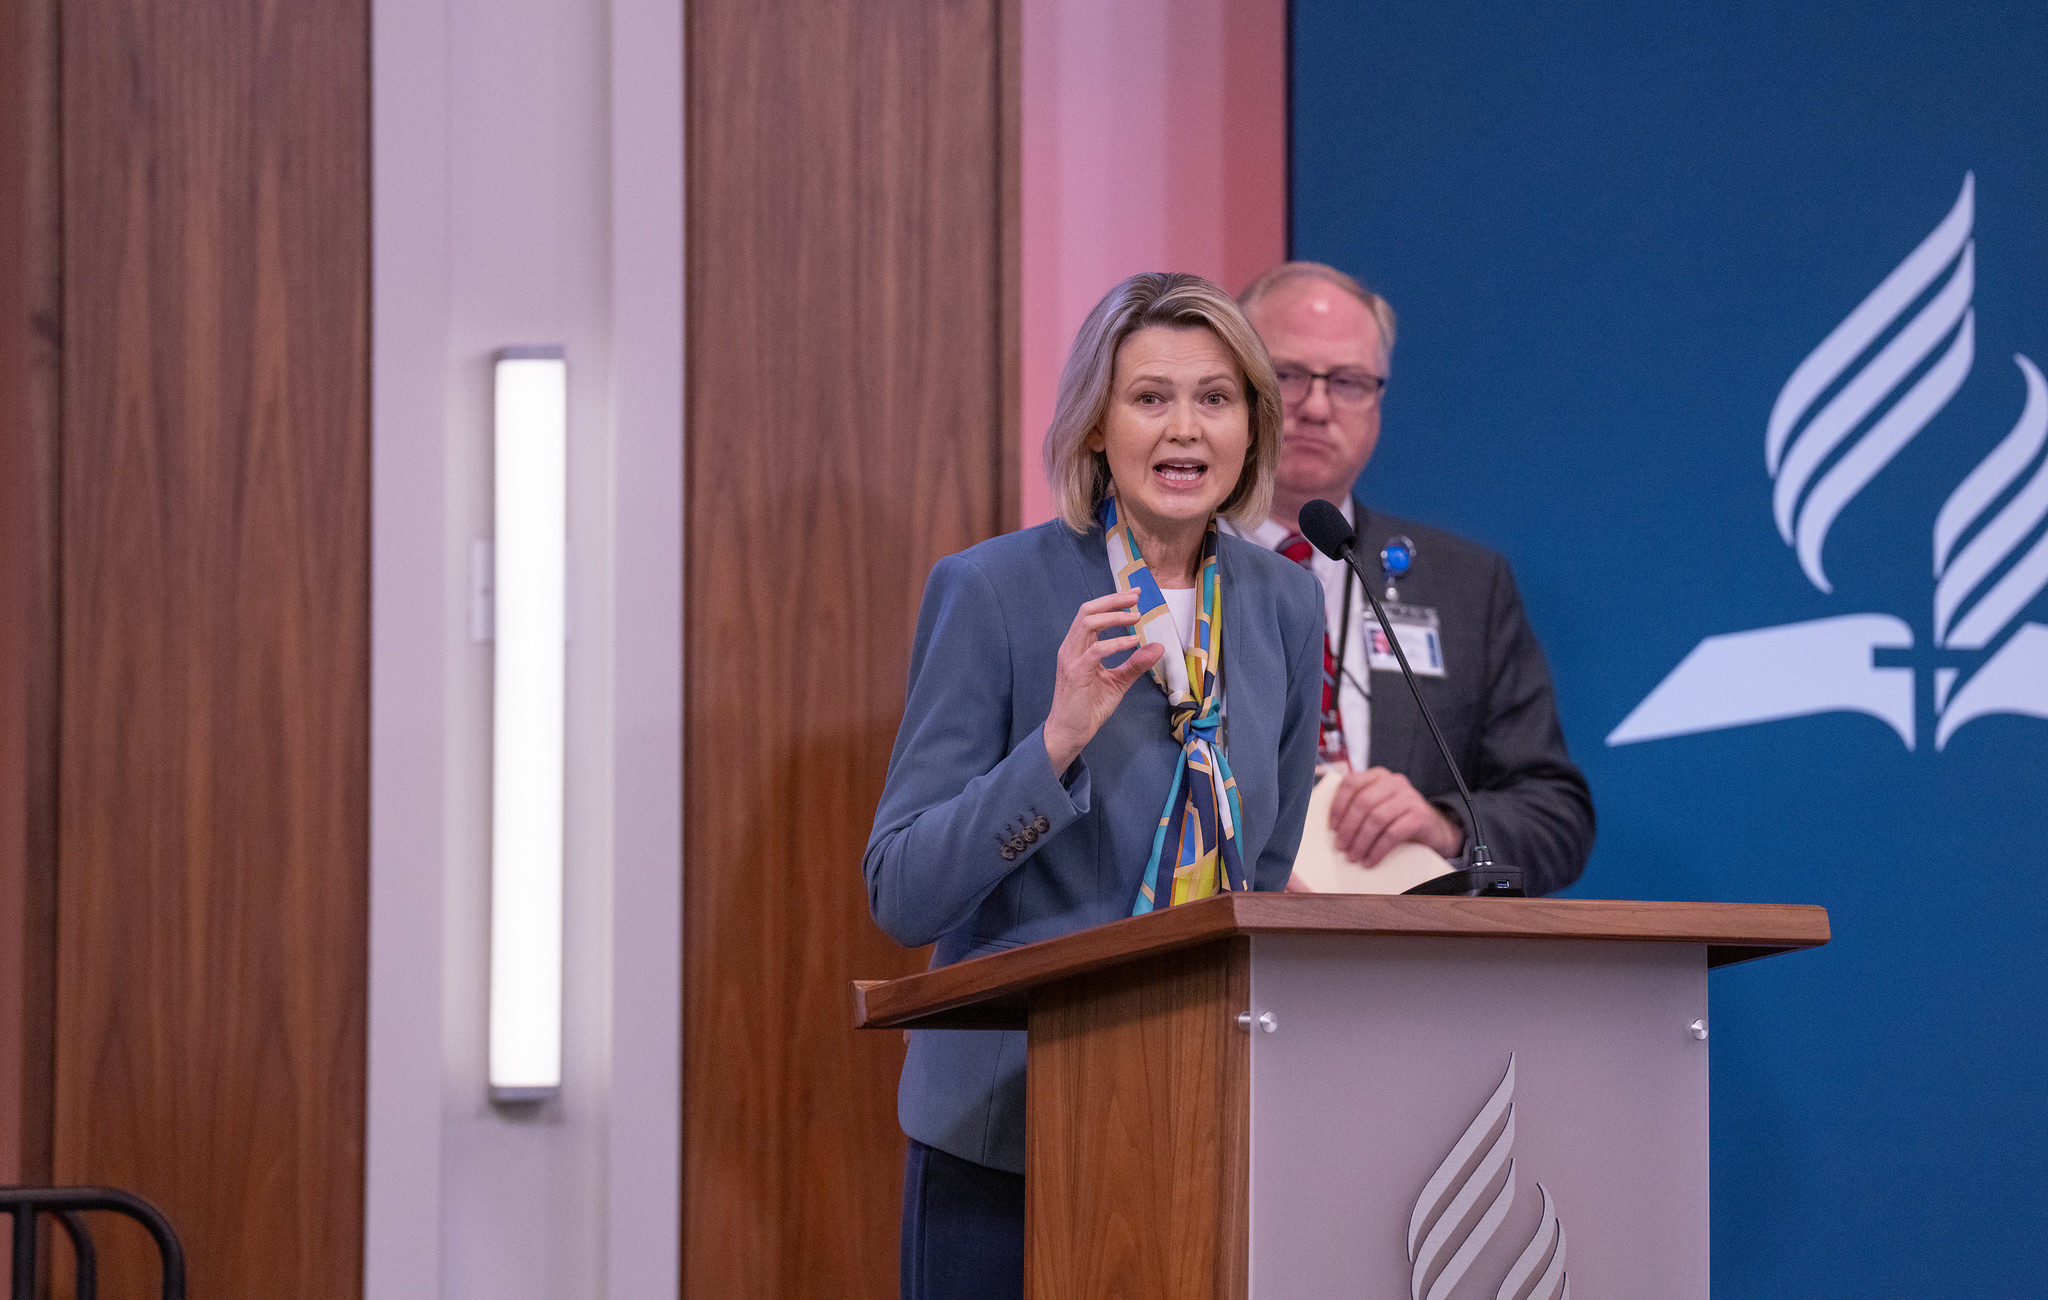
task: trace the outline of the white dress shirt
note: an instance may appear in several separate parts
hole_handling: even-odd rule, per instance
[[[1367,621],[1371,618],[1369,604],[1344,563],[1314,551],[1311,558],[1311,570],[1323,588],[1326,618],[1333,652],[1341,640],[1344,646],[1337,702],[1350,766],[1362,772],[1369,766],[1370,714]],[[1293,531],[1268,518],[1249,531],[1219,520],[1219,528],[1274,551]],[[1351,627],[1348,639],[1341,634],[1347,582],[1351,583]],[[1339,504],[1348,523],[1356,524],[1354,505],[1348,493]]]

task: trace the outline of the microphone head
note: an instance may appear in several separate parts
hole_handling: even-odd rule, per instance
[[[1355,529],[1345,518],[1339,507],[1326,500],[1317,499],[1307,502],[1300,512],[1298,521],[1302,535],[1328,558],[1341,560],[1346,552],[1354,545],[1356,538]]]

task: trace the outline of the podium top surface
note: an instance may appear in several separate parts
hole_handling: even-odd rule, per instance
[[[1033,988],[1135,959],[1242,935],[1286,933],[1483,939],[1490,938],[1688,943],[1706,946],[1709,967],[1826,944],[1831,936],[1826,909],[1813,905],[1542,899],[1502,899],[1390,895],[1323,895],[1256,892],[1228,894],[1118,921],[890,981],[854,982],[855,1028],[1024,1028],[1029,993]]]

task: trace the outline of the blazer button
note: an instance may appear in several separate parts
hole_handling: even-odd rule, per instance
[[[1014,860],[1017,855],[1017,849],[1006,845],[1001,851],[1001,856],[1006,860]]]
[[[1050,828],[1050,821],[1041,815],[1036,819],[1035,826],[1036,831],[1040,834],[1044,834],[1048,832]]]
[[[1035,826],[1027,826],[1022,833],[1022,838],[1028,843],[1035,842],[1039,836],[1039,830]]]

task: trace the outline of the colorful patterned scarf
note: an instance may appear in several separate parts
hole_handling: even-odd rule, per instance
[[[1166,651],[1150,673],[1170,702],[1172,736],[1183,746],[1132,914],[1143,914],[1159,906],[1158,877],[1161,860],[1171,846],[1173,879],[1167,906],[1208,897],[1222,890],[1248,890],[1237,834],[1242,815],[1233,775],[1217,741],[1221,722],[1221,588],[1216,525],[1211,521],[1203,542],[1198,581],[1199,600],[1195,645],[1183,648],[1174,619],[1127,522],[1121,519],[1113,489],[1099,509],[1117,590],[1139,592],[1135,630],[1143,645],[1162,644]]]

